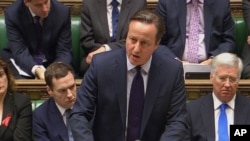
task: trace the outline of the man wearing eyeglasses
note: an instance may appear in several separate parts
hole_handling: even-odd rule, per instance
[[[192,140],[199,141],[203,140],[212,141],[220,141],[222,140],[229,141],[229,126],[233,124],[250,124],[250,103],[249,99],[243,96],[237,92],[238,85],[243,67],[241,59],[234,54],[228,53],[222,53],[213,58],[211,65],[210,81],[212,82],[213,88],[213,92],[197,100],[191,102],[187,104],[187,108],[188,114],[187,122],[189,127],[189,134],[186,140]]]

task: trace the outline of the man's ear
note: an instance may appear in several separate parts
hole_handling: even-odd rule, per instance
[[[47,92],[51,97],[53,94],[53,90],[47,85],[46,88]]]
[[[23,0],[24,4],[28,7],[29,7],[29,2],[30,4],[29,0]]]

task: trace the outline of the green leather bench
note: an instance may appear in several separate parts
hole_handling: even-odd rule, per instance
[[[75,62],[76,66],[80,66],[80,64],[82,57],[84,54],[83,50],[80,47],[80,17],[72,17],[71,20],[72,39],[72,43],[73,61]],[[238,56],[241,56],[241,52],[246,41],[247,35],[247,33],[246,26],[242,17],[234,17],[235,25],[235,34],[237,49],[236,47],[236,52]],[[2,49],[6,44],[7,43],[6,30],[3,16],[0,16],[0,49]]]
[[[72,46],[73,60],[76,66],[80,66],[81,61],[82,57],[84,54],[83,50],[80,47],[80,17],[71,17],[71,23],[72,41]],[[0,49],[4,48],[4,47],[7,43],[8,42],[6,34],[6,28],[3,16],[0,16]]]
[[[235,29],[234,33],[235,31],[236,46],[237,46],[236,48],[236,52],[239,57],[241,57],[241,53],[244,46],[246,42],[247,38],[247,28],[242,17],[234,17],[235,25]]]

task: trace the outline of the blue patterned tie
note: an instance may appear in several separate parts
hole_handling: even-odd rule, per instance
[[[71,129],[69,123],[68,119],[71,112],[71,109],[68,109],[64,112],[66,112],[66,124],[68,131],[69,141],[74,141]]]
[[[135,141],[136,139],[140,139],[140,134],[142,117],[143,113],[144,101],[144,85],[142,76],[140,70],[141,72],[141,67],[139,66],[136,67],[137,72],[133,80],[131,87],[129,104],[128,117],[127,137],[127,141]]]
[[[118,23],[119,16],[119,12],[118,8],[119,2],[116,1],[118,0],[112,0],[111,4],[113,8],[112,13],[112,31],[113,29],[111,41],[114,42],[116,40],[116,36]]]
[[[218,124],[218,129],[219,141],[229,141],[228,130],[228,124],[227,120],[226,109],[228,105],[226,104],[221,104],[220,109],[220,114]]]

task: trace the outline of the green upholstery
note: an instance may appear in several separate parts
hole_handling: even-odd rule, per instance
[[[78,67],[79,67],[83,54],[84,56],[84,52],[80,47],[80,17],[71,17],[71,21],[72,39],[72,44],[73,60],[77,68]],[[236,43],[237,47],[236,52],[239,56],[241,56],[241,52],[246,41],[247,35],[247,31],[246,26],[242,17],[234,17],[235,25],[235,33]],[[5,24],[3,16],[0,16],[0,49],[1,49],[6,45],[7,41]]]
[[[0,51],[7,43],[6,28],[4,18],[3,16],[0,16]]]
[[[32,110],[33,110],[40,106],[45,100],[31,100],[32,104]]]
[[[241,57],[241,53],[243,49],[245,42],[246,44],[247,36],[247,28],[242,17],[236,17],[234,18],[235,24],[235,31],[234,35],[235,33],[236,44],[237,48],[236,49],[236,53],[239,54],[237,55]]]
[[[81,61],[82,57],[84,54],[83,50],[80,47],[80,17],[72,17],[71,19],[71,23],[72,41],[72,46],[73,60],[76,66],[80,66]],[[0,16],[0,49],[2,49],[5,45],[6,47],[7,42],[8,42],[6,34],[6,28],[4,20],[4,16]]]

